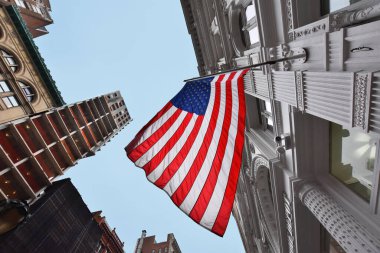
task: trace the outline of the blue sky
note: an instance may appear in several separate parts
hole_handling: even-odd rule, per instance
[[[184,80],[198,75],[194,51],[185,23],[180,1],[156,1],[151,0],[141,1],[121,0],[109,1],[71,0],[59,1],[51,0],[54,24],[47,27],[51,33],[35,40],[66,102],[71,103],[117,90],[121,91],[133,121],[93,157],[81,160],[79,164],[69,170],[65,175],[71,178],[91,211],[102,210],[111,228],[115,227],[119,236],[125,243],[125,252],[133,252],[137,239],[141,234],[141,230],[146,229],[149,236],[155,234],[158,241],[165,240],[167,233],[174,233],[183,252],[211,253],[232,252],[244,252],[243,247],[236,224],[232,217],[224,238],[220,238],[196,224],[174,205],[166,194],[147,181],[142,170],[134,166],[125,155],[124,148],[144,124],[169,100],[181,89]]]

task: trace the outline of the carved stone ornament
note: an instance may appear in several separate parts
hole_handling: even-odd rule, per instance
[[[296,29],[294,33],[295,39],[303,38],[310,35],[321,32],[327,32],[328,27],[326,18],[321,20],[302,27]]]
[[[304,111],[304,105],[303,88],[303,80],[302,75],[303,75],[301,71],[297,71],[298,72],[295,72],[296,89],[297,95],[297,106],[300,111]]]
[[[366,112],[367,98],[367,88],[369,77],[369,73],[356,73],[355,75],[354,88],[354,100],[353,117],[353,121],[352,126],[355,127],[361,127],[364,129],[368,128],[367,127]]]
[[[379,235],[373,235],[352,216],[347,210],[343,208],[327,193],[317,184],[313,183],[306,183],[301,189],[299,193],[299,197],[301,201],[313,214],[331,235],[346,252],[366,252],[371,253],[380,252],[380,240]]]
[[[270,183],[269,162],[267,159],[260,155],[256,155],[253,159],[252,164],[254,176],[255,184],[255,191],[257,195],[258,199],[258,203],[261,211],[262,217],[262,226],[264,230],[268,240],[273,248],[277,251],[274,252],[279,252],[279,240],[278,229],[274,207],[274,204],[272,200],[272,192]]]
[[[252,166],[254,175],[252,176],[256,177],[258,169],[262,166],[269,168],[269,161],[265,158],[261,156],[257,155],[255,155],[252,160]]]
[[[377,4],[365,8],[352,11],[344,11],[333,14],[330,17],[330,31],[336,31],[344,27],[358,23],[375,17],[380,16],[380,5],[378,2]]]
[[[293,0],[287,0],[286,3],[287,18],[288,32],[289,39],[290,41],[294,40],[294,35],[293,31],[294,27],[293,20]]]
[[[287,239],[288,243],[289,253],[293,253],[294,251],[294,227],[293,210],[292,203],[288,198],[285,192],[283,194],[284,201],[285,215],[286,230],[287,234]]]

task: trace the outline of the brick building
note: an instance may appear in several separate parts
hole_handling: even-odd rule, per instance
[[[124,242],[121,241],[116,232],[115,228],[111,230],[104,216],[101,216],[102,212],[103,211],[96,211],[98,212],[93,212],[93,216],[95,220],[98,224],[99,226],[102,230],[102,235],[97,250],[98,253],[123,253],[124,251],[123,246],[124,248]]]
[[[167,235],[167,240],[162,242],[156,242],[155,237],[156,236],[150,236],[146,237],[146,231],[144,230],[143,229],[141,237],[137,240],[136,248],[135,249],[135,253],[181,253],[181,251],[177,242],[174,236],[175,235],[171,233]]]
[[[49,25],[53,23],[53,21],[50,15],[51,9],[50,0],[0,0],[0,3],[7,4],[16,5],[20,12],[22,18],[25,22],[29,31],[33,37],[33,38],[48,34],[48,32],[45,26]]]
[[[5,124],[0,125],[0,199],[17,199],[31,202],[50,185],[52,180],[63,173],[69,168],[75,165],[80,159],[94,155],[97,150],[117,134],[131,119],[119,91],[61,107],[49,109],[43,113],[31,115]]]
[[[95,252],[99,244],[103,232],[94,219],[92,214],[84,202],[81,196],[69,179],[64,179],[53,183],[45,192],[30,208],[30,215],[26,220],[13,230],[1,236],[0,237],[0,252],[18,253],[19,252],[28,253],[53,252],[57,253],[82,252]]]

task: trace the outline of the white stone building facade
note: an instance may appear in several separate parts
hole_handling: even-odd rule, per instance
[[[379,191],[380,147],[380,0],[349,1],[345,0],[181,0],[187,26],[193,42],[200,76],[258,63],[306,53],[306,57],[253,69],[245,76],[246,112],[246,135],[243,163],[233,210],[233,215],[237,223],[246,252],[332,252],[380,252],[380,196]]]

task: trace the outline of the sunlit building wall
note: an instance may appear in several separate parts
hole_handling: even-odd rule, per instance
[[[54,81],[30,34],[25,26],[17,8],[14,6],[5,6],[0,3],[0,124],[32,114],[39,113],[53,107],[62,106],[64,102],[62,97],[56,86]]]
[[[380,73],[380,53],[378,28],[380,24],[380,3],[376,1],[325,0],[321,1],[223,0],[208,1],[192,0],[181,0],[187,27],[193,43],[200,75],[213,74],[226,70],[298,55],[298,59],[288,60],[252,69],[245,77],[246,121],[245,150],[233,212],[246,252],[380,252],[380,196],[379,192],[380,164],[379,146],[380,142]]]
[[[102,235],[97,248],[96,251],[98,253],[123,253],[124,251],[123,246],[124,248],[124,242],[121,241],[116,232],[116,229],[111,229],[108,224],[106,220],[106,217],[102,216],[102,211],[96,211],[98,212],[93,212],[93,216],[95,220],[101,229],[102,231]]]
[[[63,174],[69,168],[75,165],[80,159],[94,155],[101,147],[118,133],[131,119],[120,92],[116,91],[108,94],[61,107],[53,108],[42,113],[32,115],[0,125],[0,199],[15,199],[32,201],[58,176]]]
[[[167,240],[162,242],[157,242],[154,235],[152,236],[146,236],[146,230],[143,230],[141,236],[137,241],[134,253],[181,253],[181,251],[177,242],[174,236],[175,235],[171,233],[167,235]]]

